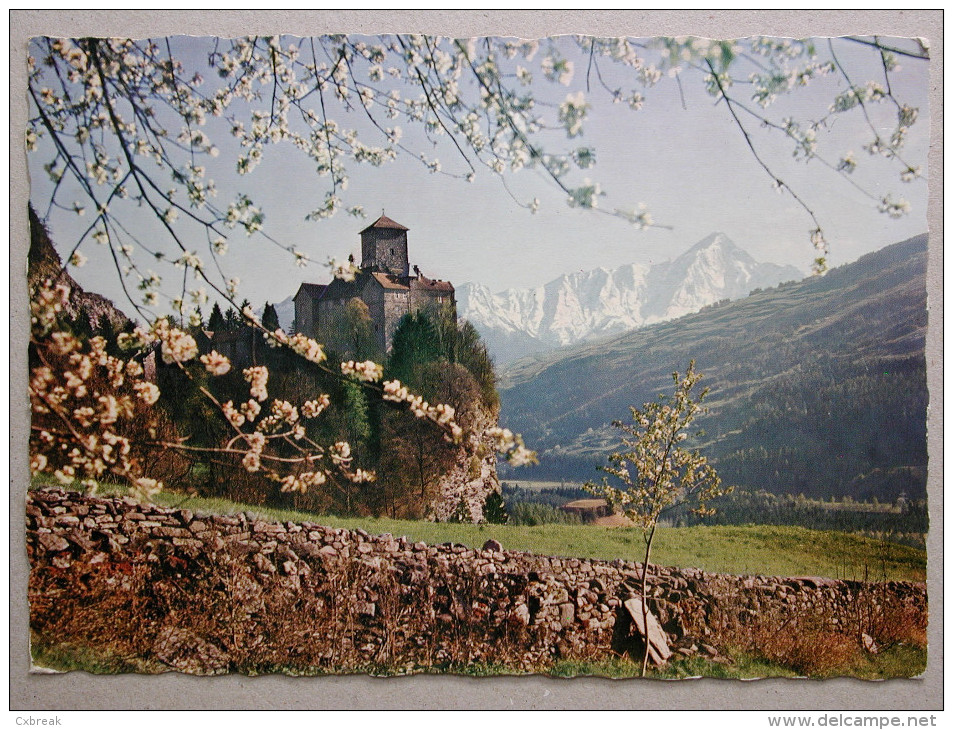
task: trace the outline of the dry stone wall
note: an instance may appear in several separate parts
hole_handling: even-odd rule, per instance
[[[559,657],[601,658],[638,648],[622,604],[637,591],[637,563],[553,557],[506,550],[491,540],[480,550],[456,544],[428,545],[397,537],[302,523],[264,521],[252,515],[210,516],[140,504],[128,498],[96,498],[58,491],[32,491],[27,500],[27,551],[35,577],[30,586],[89,584],[98,565],[111,576],[134,574],[134,565],[151,565],[150,591],[164,581],[178,581],[178,607],[150,617],[142,654],[175,670],[202,673],[241,671],[247,666],[238,660],[257,646],[260,666],[289,666],[266,652],[309,650],[307,662],[332,669],[370,665],[444,666],[473,662],[505,662],[528,669]],[[654,567],[649,583],[649,605],[676,652],[717,654],[717,625],[728,612],[742,621],[768,611],[807,612],[837,623],[852,619],[856,598],[869,584],[813,578],[714,575],[697,570]],[[921,583],[891,582],[877,585],[883,595],[925,609],[927,592]],[[276,625],[282,615],[291,617],[286,649],[262,627]],[[229,644],[220,634],[237,635],[235,624],[226,631],[220,615],[234,616],[240,606],[242,639]],[[209,602],[199,610],[189,610],[188,600]],[[70,582],[69,575],[87,576]]]

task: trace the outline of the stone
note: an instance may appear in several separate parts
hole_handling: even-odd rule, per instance
[[[868,653],[872,654],[876,654],[879,652],[879,648],[877,644],[873,638],[867,633],[863,633],[861,637],[863,647]]]
[[[645,611],[641,597],[633,597],[626,601],[624,605],[631,617],[633,626],[648,644],[650,659],[657,665],[665,662],[671,657],[672,652],[668,645],[668,641],[657,620],[651,611]]]
[[[383,565],[380,556],[368,557],[358,558],[360,564],[365,567],[376,573],[381,571]]]
[[[276,571],[274,564],[269,560],[260,554],[256,552],[253,557],[253,561],[255,565],[261,572],[272,573]]]
[[[53,552],[58,552],[66,550],[70,547],[67,540],[61,536],[50,533],[42,533],[38,535],[37,540],[42,547],[48,551]]]
[[[228,657],[226,653],[189,631],[177,627],[167,626],[160,630],[152,647],[152,654],[159,661],[179,671],[195,674],[220,674],[228,671]]]
[[[283,525],[276,523],[269,523],[261,521],[255,521],[252,527],[253,532],[257,533],[276,534],[283,533],[286,531]]]
[[[68,541],[84,551],[94,551],[97,547],[97,543],[90,539],[86,534],[78,532],[68,534]]]
[[[254,541],[249,540],[247,541],[233,541],[228,544],[228,550],[237,553],[251,554],[253,553],[260,557],[259,553],[260,545]]]
[[[559,623],[565,628],[569,627],[575,620],[575,606],[571,603],[567,602],[559,604]]]
[[[217,524],[227,526],[238,526],[242,524],[242,520],[240,517],[236,516],[216,515],[210,519]]]
[[[276,549],[276,552],[279,557],[285,560],[292,560],[297,562],[298,558],[297,554],[287,545],[283,543],[279,543]]]
[[[483,545],[482,550],[487,551],[498,552],[503,550],[503,546],[500,542],[496,540],[491,538],[486,541]]]

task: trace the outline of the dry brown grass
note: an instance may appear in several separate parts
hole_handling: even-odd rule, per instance
[[[334,565],[315,559],[285,562],[280,547],[268,556],[224,550],[186,560],[180,556],[132,550],[103,557],[101,562],[76,561],[64,569],[45,564],[33,566],[29,587],[33,646],[69,653],[91,648],[116,660],[105,672],[145,666],[199,673],[312,673],[458,671],[474,666],[492,666],[515,671],[544,668],[556,660],[598,661],[613,655],[612,647],[572,641],[543,622],[529,625],[515,609],[517,595],[534,611],[541,603],[525,575],[485,577],[464,565],[434,563],[395,567],[385,559],[353,559]],[[758,657],[811,677],[844,674],[868,656],[862,638],[869,635],[881,651],[900,645],[926,647],[926,609],[902,587],[871,583],[856,588],[847,613],[824,608],[781,608],[777,600],[763,600],[764,608],[753,610],[748,594],[727,592],[716,601],[688,596],[680,598],[678,615],[659,617],[682,624],[687,636],[712,644],[725,655]]]
[[[304,674],[362,672],[384,674],[427,671],[453,671],[473,665],[524,668],[556,659],[553,638],[545,627],[529,627],[515,618],[492,613],[496,601],[526,587],[508,584],[519,576],[502,577],[488,582],[471,571],[447,571],[428,580],[402,580],[386,565],[352,560],[325,573],[316,562],[296,575],[284,575],[281,558],[271,561],[276,570],[264,573],[241,553],[200,557],[190,564],[180,558],[139,553],[111,557],[97,564],[75,561],[68,569],[35,566],[30,579],[31,631],[35,647],[63,652],[91,648],[118,661],[113,667],[146,666],[203,674],[233,672],[252,674],[279,672]],[[586,658],[564,650],[559,658]]]
[[[874,639],[876,651],[884,651],[900,644],[926,649],[926,610],[915,603],[911,596],[896,595],[883,584],[868,583],[861,587],[853,596],[846,613],[835,613],[830,607],[791,609],[774,608],[758,612],[734,609],[730,601],[724,602],[710,618],[711,640],[732,654],[743,654],[764,659],[808,677],[820,677],[850,674],[871,656],[864,636]]]
[[[882,650],[900,644],[921,647],[927,647],[927,628],[928,614],[925,606],[919,607],[910,596],[899,595],[882,583],[872,583],[864,586],[854,604],[855,608],[850,627],[857,635],[868,634]]]
[[[843,633],[819,626],[810,626],[810,622],[800,621],[778,627],[773,620],[762,620],[754,627],[744,648],[749,653],[793,670],[803,676],[825,676],[845,671],[859,658],[861,649],[856,639]]]

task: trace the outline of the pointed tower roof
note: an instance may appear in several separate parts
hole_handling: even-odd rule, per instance
[[[376,221],[360,232],[362,234],[372,229],[377,228],[393,229],[406,231],[410,229],[396,222],[382,214]]]

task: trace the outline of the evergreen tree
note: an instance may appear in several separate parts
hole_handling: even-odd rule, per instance
[[[97,334],[105,340],[108,346],[116,344],[117,335],[112,320],[104,314],[99,317],[99,320],[97,330]]]
[[[226,322],[218,302],[215,302],[211,311],[207,324],[208,329],[214,332],[217,332],[226,329]]]
[[[235,331],[239,329],[242,323],[242,318],[234,308],[229,308],[225,315],[225,325],[224,329],[227,331]]]
[[[499,395],[497,389],[497,379],[492,358],[489,353],[486,345],[482,340],[476,328],[468,321],[463,320],[457,329],[455,351],[456,361],[467,369],[473,376],[480,388],[482,400],[487,406],[496,407],[499,403]]]
[[[279,328],[280,324],[276,309],[273,304],[266,301],[263,312],[262,319],[262,325],[267,329],[271,331],[277,330]]]
[[[349,442],[353,445],[359,445],[362,450],[371,437],[370,413],[366,394],[358,383],[351,381],[345,381],[344,389],[345,415]]]
[[[407,384],[418,385],[417,374],[421,367],[440,358],[441,352],[435,328],[425,313],[418,311],[403,318],[395,332],[390,356],[388,360],[388,368],[392,376]]]
[[[503,497],[501,493],[497,491],[493,491],[486,498],[483,508],[483,514],[486,521],[492,524],[505,524],[510,520]]]

